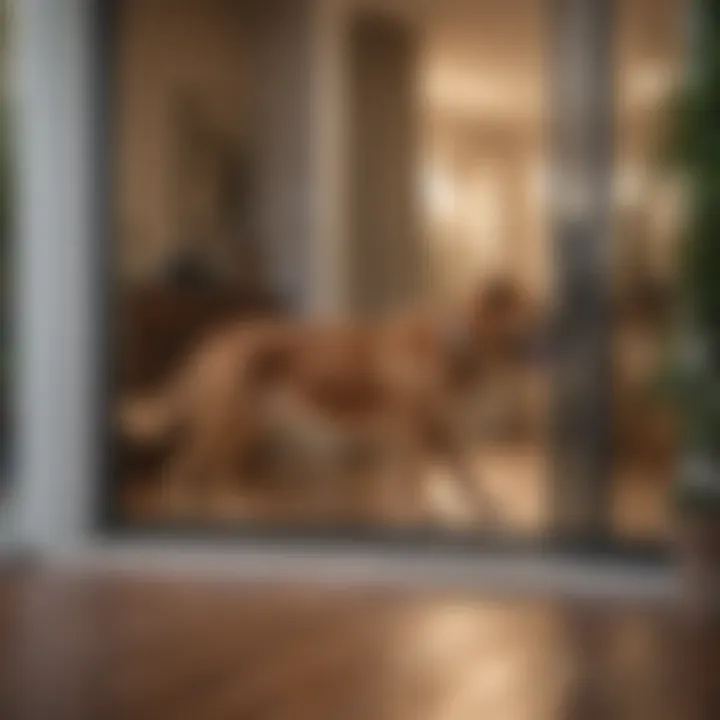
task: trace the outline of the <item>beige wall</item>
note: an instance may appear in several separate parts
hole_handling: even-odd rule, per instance
[[[317,98],[315,83],[318,8],[312,0],[122,0],[121,7],[118,97],[118,205],[121,267],[126,277],[142,277],[151,273],[189,235],[220,264],[227,263],[227,239],[212,225],[211,188],[204,187],[197,167],[183,186],[178,185],[179,159],[189,140],[177,137],[175,109],[179,98],[189,98],[201,113],[204,122],[234,150],[246,155],[250,163],[249,242],[260,248],[264,285],[288,298],[299,309],[312,305],[314,249],[313,244],[317,222],[313,193],[319,186],[313,131]]]
[[[424,281],[423,259],[431,258],[433,291],[457,290],[491,266],[492,245],[499,245],[505,263],[540,286],[546,283],[549,259],[539,187],[545,156],[539,138],[528,131],[528,121],[516,125],[487,116],[450,119],[416,103],[424,69],[422,62],[428,28],[399,17],[384,21],[396,34],[365,57],[363,72],[352,78],[345,29],[357,8],[337,0],[124,0],[120,4],[120,46],[118,76],[118,218],[121,268],[127,278],[151,274],[188,231],[187,213],[193,199],[177,185],[178,141],[173,132],[173,109],[180,95],[196,98],[214,127],[254,154],[256,172],[252,206],[256,239],[267,258],[269,284],[314,311],[366,305],[374,292],[381,306],[411,295]],[[451,223],[433,217],[422,201],[423,173],[439,160],[465,195],[490,193],[500,206],[498,228],[493,231],[491,213],[472,213],[469,207]],[[363,85],[366,100],[351,97],[358,82]],[[202,238],[207,247],[217,240],[209,230]],[[374,70],[370,54],[383,54]],[[360,287],[374,278],[378,288]],[[387,97],[384,109],[373,96]]]
[[[298,310],[305,311],[312,307],[315,222],[313,211],[313,191],[319,180],[316,171],[316,149],[313,143],[313,125],[317,120],[314,110],[316,99],[314,92],[314,65],[315,19],[311,0],[262,0],[256,28],[258,43],[258,61],[255,67],[260,83],[256,101],[258,107],[257,164],[258,174],[257,203],[259,239],[268,256],[272,284],[291,300]]]
[[[422,264],[418,198],[416,190],[418,173],[420,106],[418,98],[418,39],[413,27],[402,21],[360,14],[352,22],[350,32],[350,112],[351,116],[349,157],[351,178],[349,218],[350,225],[349,280],[353,306],[356,311],[371,314],[407,301],[415,295],[418,288]]]
[[[240,145],[252,142],[255,123],[253,97],[256,92],[257,75],[253,66],[254,43],[251,23],[242,13],[242,4],[216,0],[124,0],[120,4],[116,109],[117,113],[118,218],[120,233],[121,270],[132,275],[142,275],[152,270],[180,236],[178,205],[183,201],[178,195],[176,179],[178,157],[174,129],[174,109],[180,97],[186,96],[199,103],[212,126]]]
[[[490,120],[445,118],[431,115],[425,128],[426,148],[424,187],[428,247],[432,266],[431,285],[434,294],[451,300],[463,295],[476,283],[495,273],[509,273],[538,293],[546,292],[550,280],[551,260],[543,185],[547,164],[547,155],[538,129],[522,123],[497,123]]]
[[[626,278],[628,262],[637,261],[640,254],[647,270],[671,280],[675,276],[684,220],[683,179],[667,172],[668,168],[659,161],[671,98],[684,73],[689,0],[625,0],[616,8],[616,27],[617,39],[614,50],[615,75],[614,180],[614,201],[612,252],[614,280],[622,282]]]

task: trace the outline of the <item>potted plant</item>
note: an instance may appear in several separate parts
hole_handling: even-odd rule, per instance
[[[694,612],[720,608],[718,601],[720,589],[720,444],[717,439],[720,426],[720,381],[710,361],[710,354],[701,335],[686,329],[679,338],[668,365],[661,374],[661,391],[663,396],[672,402],[680,417],[682,457],[680,461],[672,498],[678,523],[678,543],[681,554],[686,599]]]
[[[674,113],[670,145],[673,162],[686,179],[688,211],[682,257],[680,331],[673,355],[664,375],[665,389],[678,408],[683,432],[683,458],[679,465],[675,494],[683,567],[686,572],[688,598],[696,606],[720,608],[718,600],[720,568],[720,132],[720,4],[715,0],[698,0],[694,6],[697,31],[692,39],[693,62],[687,83]]]

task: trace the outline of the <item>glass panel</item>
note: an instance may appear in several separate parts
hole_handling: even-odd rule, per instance
[[[553,126],[553,218],[558,275],[554,343],[555,369],[553,391],[553,503],[555,532],[569,539],[603,541],[607,534],[607,497],[609,450],[609,364],[608,352],[609,318],[607,305],[608,265],[607,239],[609,214],[611,103],[612,4],[593,0],[560,0],[556,3]]]
[[[171,13],[164,0],[118,1],[114,98],[116,135],[114,147],[118,354],[117,362],[118,472],[111,499],[116,516],[125,522],[181,520],[208,523],[403,527],[419,525],[469,532],[489,529],[534,535],[548,527],[546,372],[535,351],[547,319],[552,267],[546,208],[549,3],[542,0],[365,0],[357,2],[174,0]]]
[[[454,12],[445,4],[427,28],[423,67],[424,112],[422,156],[423,216],[429,263],[428,294],[438,306],[462,304],[478,285],[487,285],[499,277],[507,278],[523,297],[539,327],[544,325],[551,303],[553,261],[547,212],[549,163],[547,135],[549,31],[551,3],[532,0],[506,4],[493,1],[451,4]],[[545,531],[550,521],[547,442],[548,368],[543,366],[518,367],[508,363],[497,369],[478,400],[478,409],[486,415],[477,451],[477,473],[496,503],[500,528],[513,534],[532,535]]]
[[[612,524],[615,533],[626,538],[649,540],[667,539],[670,528],[668,493],[675,463],[676,443],[674,417],[650,394],[648,384],[666,349],[673,307],[673,286],[677,264],[676,252],[682,218],[682,196],[677,178],[670,175],[661,162],[663,135],[673,90],[681,79],[688,4],[683,0],[624,0],[616,6],[616,131],[614,187],[613,287],[615,304],[613,343],[614,369],[614,414],[616,450],[613,477]]]

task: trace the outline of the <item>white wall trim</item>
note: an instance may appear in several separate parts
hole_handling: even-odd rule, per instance
[[[93,145],[92,62],[90,23],[93,16],[90,0],[17,0],[15,7],[11,59],[16,105],[18,204],[17,222],[18,332],[18,437],[16,485],[12,508],[19,542],[41,549],[75,545],[83,540],[93,514],[95,432],[92,410],[96,401],[96,366],[99,356],[96,338],[94,280],[97,272],[95,244],[104,240],[93,236]]]
[[[204,547],[197,543],[116,540],[97,543],[82,550],[56,553],[46,561],[51,567],[68,571],[125,573],[157,579],[208,580],[314,584],[337,586],[381,587],[405,589],[436,589],[481,592],[489,594],[631,602],[675,602],[680,598],[681,584],[675,568],[646,568],[618,563],[544,557],[521,557],[484,553],[475,557],[459,557],[450,553],[436,552],[389,551],[382,554],[366,550],[299,549],[290,547],[240,547],[229,545]]]

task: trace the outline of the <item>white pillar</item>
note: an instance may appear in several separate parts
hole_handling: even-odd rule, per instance
[[[263,0],[264,13],[256,29],[261,35],[264,60],[260,70],[264,84],[260,103],[259,202],[261,234],[274,276],[274,284],[281,289],[297,311],[310,316],[337,314],[342,307],[343,185],[345,179],[343,130],[345,120],[343,111],[344,69],[343,27],[345,8],[338,0]]]
[[[353,308],[363,314],[373,315],[415,299],[421,282],[422,256],[416,192],[419,108],[416,87],[419,59],[418,34],[414,26],[404,20],[360,13],[352,21],[348,34],[350,45],[351,66],[349,70],[350,91],[349,164],[349,241],[348,264]]]
[[[311,314],[324,317],[341,316],[347,309],[347,217],[346,194],[348,169],[346,136],[347,130],[347,40],[345,36],[349,10],[346,5],[338,0],[315,0],[313,8],[313,36],[310,85],[313,93],[311,123],[312,175],[311,217],[312,229],[309,305]]]
[[[16,136],[18,193],[17,234],[19,447],[14,513],[19,540],[43,551],[63,550],[82,541],[92,524],[94,491],[99,485],[93,457],[98,448],[93,408],[97,406],[96,359],[98,355],[96,314],[100,300],[93,294],[98,244],[108,240],[94,234],[91,229],[94,204],[93,182],[91,76],[91,14],[88,0],[16,0],[11,54],[16,94]]]

